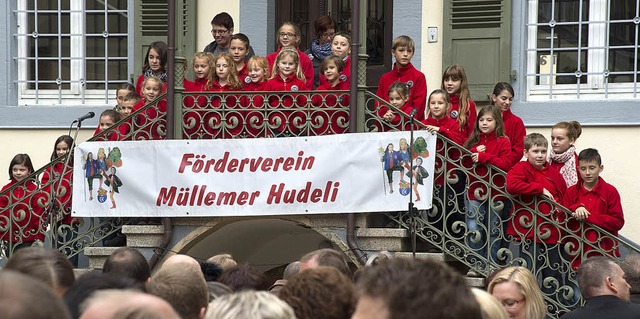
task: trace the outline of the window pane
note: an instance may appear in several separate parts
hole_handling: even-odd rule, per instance
[[[618,20],[633,19],[636,15],[636,8],[637,4],[636,0],[614,0],[610,2],[610,20]]]
[[[538,11],[538,23],[546,23],[552,20],[552,19],[558,22],[569,22],[588,21],[589,13],[589,7],[588,0],[582,0],[582,18],[580,21],[580,2],[576,0],[539,0]],[[552,8],[553,10],[553,17],[552,14]]]
[[[538,85],[549,85],[549,76],[544,76],[544,74],[554,74],[552,80],[554,84],[570,84],[583,83],[587,83],[587,77],[584,73],[586,72],[587,58],[586,50],[580,50],[580,66],[578,69],[578,51],[554,51],[554,58],[551,58],[551,51],[543,51],[538,53],[538,62],[536,72],[542,75],[536,80]],[[580,77],[576,77],[576,74],[582,75]],[[551,64],[552,60],[556,64]],[[576,73],[579,69],[580,73]]]
[[[627,74],[611,74],[609,77],[609,82],[614,83],[634,82],[634,60],[640,64],[640,60],[635,57],[637,51],[637,47],[636,49],[625,49],[609,50],[609,63],[608,67],[610,72],[624,72]],[[636,71],[635,73],[637,81],[640,81],[640,77]]]

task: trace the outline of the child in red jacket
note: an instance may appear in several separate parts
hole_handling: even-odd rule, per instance
[[[311,122],[311,130],[314,135],[339,134],[344,132],[348,129],[349,113],[349,94],[333,93],[326,93],[324,94],[314,94],[312,98],[312,103],[314,107],[320,107],[326,109],[335,109],[333,110],[319,110],[315,112],[310,112]],[[318,86],[317,91],[328,91],[349,90],[350,86],[346,76],[342,74],[344,68],[344,64],[343,60],[336,56],[329,56],[322,61],[320,68],[320,73],[325,77],[325,82]]]
[[[34,170],[30,157],[26,154],[17,154],[10,163],[9,170],[10,182],[2,187],[2,192],[16,185],[16,187],[0,196],[0,230],[0,240],[9,244],[5,247],[5,254],[8,258],[11,253],[19,249],[30,246],[36,241],[44,242],[45,239],[43,225],[46,225],[46,218],[43,205],[47,200],[43,193],[39,192],[36,183],[32,180],[25,180]]]
[[[492,165],[503,170],[508,169],[508,162],[506,158],[511,149],[510,141],[504,135],[504,127],[499,109],[492,105],[487,105],[480,110],[474,127],[474,131],[463,146],[472,152],[471,158],[474,164],[469,170],[474,174],[469,176],[468,185],[468,200],[466,204],[467,211],[466,222],[468,230],[468,245],[484,258],[491,258],[490,261],[498,262],[498,251],[502,246],[500,239],[503,235],[499,217],[502,213],[503,201],[487,184],[497,187],[501,187],[498,175],[487,164]],[[482,268],[489,265],[481,258],[479,263]],[[482,181],[473,176],[483,177]],[[475,257],[471,257],[472,261],[476,263]]]
[[[382,75],[380,79],[376,95],[386,101],[390,101],[387,93],[392,84],[399,81],[407,84],[410,89],[408,104],[408,110],[407,114],[410,114],[413,109],[417,109],[416,120],[421,121],[425,113],[427,86],[425,75],[414,67],[411,63],[415,50],[415,43],[409,36],[403,35],[396,38],[392,44],[392,54],[395,59],[395,63],[391,71]],[[379,117],[384,117],[389,109],[383,106],[378,112]]]
[[[304,107],[307,103],[305,98],[294,93],[282,95],[269,95],[269,105],[274,108],[280,108],[269,113],[269,130],[271,130],[273,136],[281,136],[296,135],[300,130],[300,126],[306,123],[306,117],[303,111],[297,112],[286,110],[282,110],[282,108],[295,109]],[[298,50],[290,48],[283,48],[278,53],[272,70],[271,79],[266,82],[265,91],[283,91],[296,92],[305,89],[305,75],[302,71]]]
[[[493,104],[500,108],[505,128],[505,134],[510,140],[512,147],[512,151],[510,155],[510,168],[523,158],[524,143],[524,139],[526,132],[525,126],[521,118],[515,115],[511,112],[511,108],[514,95],[513,87],[508,83],[504,82],[500,82],[495,85],[491,98]]]
[[[301,31],[299,26],[291,22],[285,22],[279,27],[277,40],[280,45],[277,51],[266,56],[271,70],[274,71],[277,69],[278,57],[282,50],[287,49],[295,51],[298,55],[298,62],[301,72],[304,76],[298,76],[298,78],[302,80],[303,85],[299,86],[299,90],[313,90],[314,72],[313,65],[308,56],[298,48],[301,41]]]
[[[535,273],[539,268],[543,278],[555,278],[561,285],[564,281],[563,274],[568,268],[564,266],[560,241],[563,236],[563,232],[559,227],[565,220],[565,214],[558,210],[553,202],[564,206],[564,195],[566,191],[566,185],[562,177],[556,170],[552,169],[546,161],[548,142],[544,136],[538,133],[533,133],[526,136],[524,142],[524,155],[527,161],[522,161],[516,164],[507,174],[507,190],[510,194],[517,195],[512,216],[508,223],[507,233],[520,243],[521,257],[527,262],[527,267]],[[556,290],[541,285],[544,293],[552,293]]]
[[[601,157],[597,150],[590,148],[580,151],[578,157],[579,171],[583,182],[570,187],[567,191],[565,197],[565,204],[573,212],[572,217],[569,221],[568,226],[577,235],[585,241],[580,252],[580,243],[576,243],[577,250],[573,258],[572,267],[577,270],[582,260],[594,256],[607,254],[612,256],[619,257],[618,244],[615,238],[624,224],[624,216],[620,196],[616,188],[606,182],[599,176],[603,169],[601,162]],[[614,236],[606,236],[600,231],[589,225],[596,225]]]
[[[449,95],[451,105],[450,110],[450,117],[454,119],[458,122],[460,129],[464,134],[465,140],[469,137],[473,130],[473,126],[476,121],[476,108],[475,103],[471,100],[466,72],[461,65],[450,65],[444,72],[442,78],[442,89],[447,91]]]

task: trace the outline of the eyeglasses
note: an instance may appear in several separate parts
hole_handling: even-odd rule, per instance
[[[332,33],[325,33],[321,34],[321,37],[326,38],[333,38],[335,34],[334,32]]]
[[[291,38],[297,36],[297,34],[293,33],[279,33],[279,37],[285,38],[283,37]]]
[[[226,33],[230,30],[225,29],[223,30],[211,30],[211,33],[214,35],[221,35]]]
[[[509,299],[501,301],[501,304],[506,308],[512,308],[519,304],[519,303],[524,302],[525,298],[523,298],[519,300]]]

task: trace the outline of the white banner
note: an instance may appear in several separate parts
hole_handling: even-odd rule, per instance
[[[74,164],[73,216],[94,217],[138,216],[143,217],[228,216],[247,216],[293,214],[350,213],[407,210],[410,191],[410,154],[413,149],[413,163],[414,200],[418,209],[431,208],[433,184],[436,136],[424,131],[417,131],[413,148],[406,143],[409,139],[409,132],[346,134],[328,136],[256,139],[141,141],[101,142],[84,142],[75,149]]]

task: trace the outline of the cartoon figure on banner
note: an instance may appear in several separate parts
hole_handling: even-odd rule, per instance
[[[113,149],[109,148],[109,151],[108,156],[106,160],[107,169],[113,166],[118,167],[118,168],[122,166],[121,153],[119,147],[114,147]]]
[[[93,200],[93,180],[97,178],[102,182],[102,176],[100,172],[100,166],[97,159],[93,159],[93,152],[88,152],[86,159],[83,155],[82,160],[84,164],[83,168],[85,171],[85,177],[87,181],[89,192],[89,200]]]
[[[106,156],[104,148],[99,148],[98,150],[97,161],[99,165],[99,173],[102,174],[102,173],[106,171],[107,167],[106,160]],[[99,189],[102,189],[103,181],[103,179],[102,175],[98,178],[100,178],[100,182]]]
[[[393,171],[400,171],[401,182],[403,179],[404,168],[402,165],[402,158],[400,152],[394,150],[393,143],[389,143],[383,151],[380,147],[379,152],[382,155],[380,159],[383,165],[383,169],[386,173],[388,183],[389,187],[389,194],[393,194]],[[383,182],[384,180],[384,174],[383,176]],[[386,186],[385,188],[385,194],[386,192]]]
[[[114,194],[119,192],[119,188],[123,185],[121,180],[116,174],[117,170],[115,166],[111,166],[107,172],[103,172],[105,179],[105,183],[110,189],[109,194],[112,204],[111,209],[116,209],[116,203],[114,198]]]
[[[422,157],[417,157],[414,161],[414,165],[411,170],[405,174],[410,177],[410,174],[413,174],[413,190],[416,196],[416,202],[420,200],[420,195],[418,191],[418,185],[424,185],[423,181],[429,176],[428,171],[422,166],[423,162]]]
[[[410,164],[410,159],[409,146],[407,142],[406,138],[401,138],[399,141],[400,154],[402,159],[402,165],[407,171],[411,171]],[[402,173],[401,176],[400,187],[399,191],[401,195],[406,196],[410,193],[410,186],[408,181],[404,180]]]
[[[414,142],[412,146],[412,158],[415,159],[419,156],[423,158],[427,158],[429,157],[429,153],[427,149],[427,145],[426,141],[424,137],[417,137]]]

